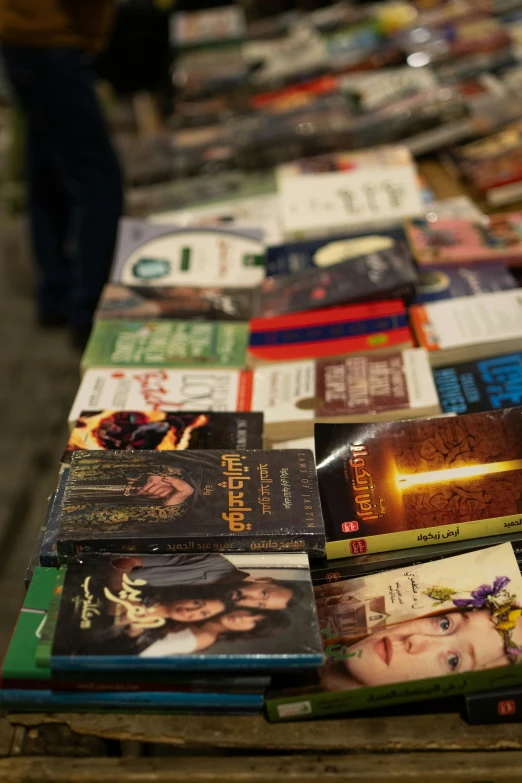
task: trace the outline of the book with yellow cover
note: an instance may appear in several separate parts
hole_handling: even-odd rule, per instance
[[[406,421],[357,424],[317,424],[315,429],[317,470],[327,533],[327,557],[333,558],[372,553],[516,532],[522,525],[522,407],[453,417],[437,417]]]

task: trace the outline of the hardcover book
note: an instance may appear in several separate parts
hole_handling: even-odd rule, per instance
[[[446,413],[472,413],[505,408],[522,405],[522,352],[501,356],[434,369],[434,378],[442,410]]]
[[[385,421],[437,414],[440,410],[426,352],[422,349],[411,349],[383,356],[362,355],[338,359],[327,359],[316,362],[299,362],[261,367],[254,371],[253,408],[265,411],[265,435],[269,440],[280,441],[312,435],[314,422],[344,422]]]
[[[490,262],[498,260],[509,265],[522,265],[522,212],[496,214],[480,220],[462,219],[446,219],[433,222],[423,217],[407,222],[406,229],[411,249],[415,258],[420,265],[452,265],[473,264],[481,262]]]
[[[428,545],[439,542],[472,539],[515,532],[522,522],[522,408],[458,416],[361,425],[316,424],[316,453],[318,474],[327,534],[327,557],[332,558]]]
[[[315,594],[326,661],[315,675],[285,679],[279,686],[275,683],[267,696],[268,718],[274,721],[317,717],[428,699],[455,696],[475,691],[518,686],[522,681],[522,623],[521,619],[522,583],[519,566],[508,543],[451,558],[315,587]]]
[[[264,251],[261,232],[212,227],[177,227],[170,225],[161,226],[144,220],[125,218],[120,221],[119,234],[110,282],[132,286],[169,286],[246,288],[258,286],[264,277]]]
[[[515,278],[503,264],[499,263],[492,264],[485,263],[478,265],[440,268],[430,267],[421,268],[418,273],[418,281],[417,294],[414,301],[415,304],[423,304],[444,299],[448,299],[517,288],[517,282]]]
[[[454,362],[460,362],[500,355],[520,348],[522,337],[522,295],[518,289],[503,291],[430,303],[425,305],[415,305],[410,308],[410,322],[420,345],[428,350],[431,364],[436,367]]]
[[[322,662],[323,658],[307,556],[298,554],[234,555],[206,554],[142,557],[87,557],[68,566],[52,648],[51,665],[53,672],[72,670],[129,671],[147,670],[258,669],[308,668]]]
[[[336,305],[399,298],[411,299],[415,295],[417,282],[417,273],[405,242],[381,234],[354,240],[344,240],[325,242],[316,256],[317,267],[305,268],[291,275],[278,275],[266,278],[262,286],[260,298],[260,312],[262,316],[272,316]],[[349,247],[352,242],[355,246]]]
[[[120,366],[109,369],[97,369],[87,370],[82,379],[68,419],[71,430],[82,413],[110,409],[133,411],[212,411],[251,411],[252,372],[215,369],[167,370],[156,367],[131,370]]]
[[[140,411],[107,410],[98,412],[86,413],[79,418],[71,434],[61,463],[70,463],[74,451],[115,450],[151,450],[166,451],[192,449],[263,449],[263,413],[208,413],[169,411]]]
[[[328,308],[280,316],[251,319],[250,324],[249,346],[247,353],[248,366],[253,367],[272,362],[289,362],[307,359],[318,359],[371,352],[379,354],[414,346],[406,309],[400,299],[370,304]]]
[[[208,322],[174,320],[156,321],[136,321],[102,320],[95,323],[81,362],[82,372],[91,367],[155,367],[178,368],[201,367],[242,368],[245,364],[249,333],[248,323]]]
[[[149,320],[166,319],[228,321],[246,321],[258,313],[258,289],[246,288],[234,288],[171,286],[125,286],[117,284],[107,284],[104,288],[96,310],[96,318],[113,320],[118,319],[132,320],[137,319],[145,319]]]
[[[306,451],[249,451],[202,450],[198,451],[149,452],[76,452],[71,458],[71,471],[64,497],[58,537],[58,553],[61,560],[81,552],[197,552],[218,550],[225,551],[307,551],[317,557],[324,553],[324,530],[313,453]]]

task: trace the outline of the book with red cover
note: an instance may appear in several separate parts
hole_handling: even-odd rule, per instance
[[[413,347],[413,341],[406,308],[402,300],[390,300],[368,304],[352,305],[290,314],[277,317],[251,319],[250,324],[250,335],[247,356],[249,365],[255,366],[261,363],[321,358],[378,351],[382,353],[393,349]]]

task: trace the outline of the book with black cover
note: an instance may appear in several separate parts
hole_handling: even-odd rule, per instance
[[[130,557],[90,556],[78,559],[68,565],[52,647],[51,671],[74,670],[196,670],[204,669],[235,670],[248,669],[262,671],[295,667],[309,668],[323,661],[321,642],[307,556],[302,554],[238,555],[212,553],[205,555],[187,555]]]
[[[522,721],[522,687],[513,686],[508,688],[490,691],[485,691],[469,694],[465,697],[466,715],[467,721],[473,725],[504,723],[517,723]]]
[[[58,537],[58,553],[61,561],[76,553],[85,551],[154,553],[173,552],[237,551],[242,552],[277,551],[308,552],[316,557],[324,554],[325,537],[313,453],[307,450],[263,451],[198,450],[165,452],[145,451],[122,451],[76,452],[71,458],[71,472],[64,499]]]
[[[57,546],[56,546],[58,530],[60,522],[61,511],[65,489],[69,476],[69,469],[68,467],[61,470],[58,486],[49,503],[49,512],[46,521],[46,525],[43,534],[39,551],[39,565],[43,567],[54,567],[58,566]]]

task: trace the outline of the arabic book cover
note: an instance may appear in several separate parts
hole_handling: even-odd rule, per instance
[[[333,558],[419,546],[449,540],[459,540],[513,532],[522,521],[522,407],[505,410],[451,417],[421,419],[388,423],[346,424],[317,424],[315,429],[318,476],[327,532],[327,557]]]
[[[111,556],[94,555],[79,558],[68,566],[52,649],[51,666],[53,671],[80,669],[104,670],[118,665],[123,670],[147,669],[258,668],[310,667],[322,662],[323,655],[307,555],[301,554],[240,555],[210,553],[195,555]]]
[[[266,698],[269,719],[274,721],[342,713],[431,698],[454,696],[471,691],[485,690],[522,682],[522,577],[510,544],[502,544],[444,560],[424,563],[362,577],[316,586],[314,590],[326,661],[315,675],[273,684]]]
[[[72,455],[70,477],[65,491],[58,537],[58,552],[60,559],[82,551],[129,551],[138,553],[184,551],[307,551],[320,557],[324,552],[324,531],[313,452],[307,450],[257,451],[194,450],[190,451],[79,451]]]
[[[88,412],[80,416],[71,434],[61,463],[70,463],[73,452],[87,450],[154,450],[163,451],[195,449],[263,449],[263,413],[238,413],[182,411],[143,411],[105,410],[98,412]]]

